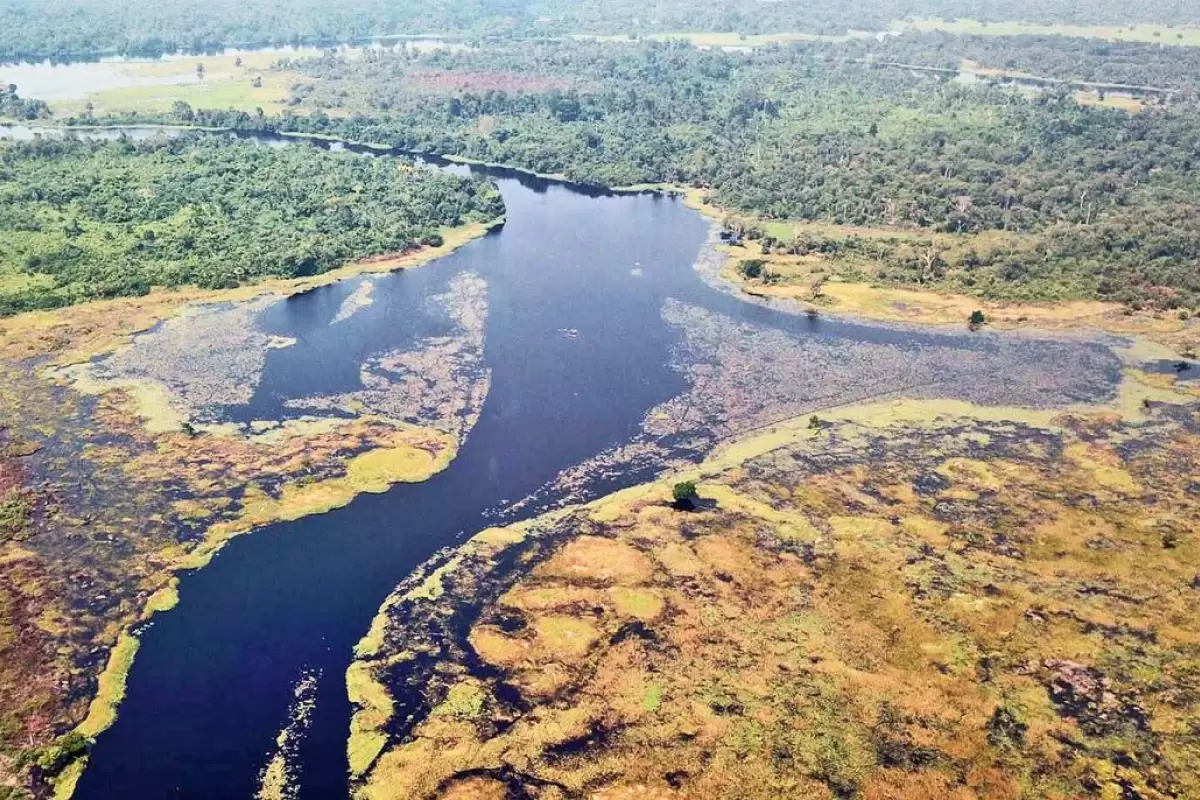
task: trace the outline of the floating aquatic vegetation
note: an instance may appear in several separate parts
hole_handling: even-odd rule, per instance
[[[309,730],[315,706],[321,671],[304,671],[293,687],[293,699],[288,709],[286,724],[281,728],[269,759],[259,775],[255,800],[293,800],[299,796],[299,772],[296,760],[299,745]]]
[[[380,611],[353,667],[388,703],[370,705],[372,747],[356,764],[356,796],[367,798],[434,798],[504,791],[611,797],[1072,797],[1086,794],[1182,797],[1200,793],[1200,694],[1196,685],[1200,567],[1200,507],[1193,483],[1200,470],[1200,407],[1183,397],[1133,421],[1110,412],[1020,411],[1004,414],[949,403],[927,411],[917,403],[831,413],[816,427],[797,422],[786,435],[728,449],[691,472],[707,505],[689,514],[671,507],[671,479],[476,537],[400,586]]]
[[[742,321],[699,307],[668,299],[662,310],[664,319],[681,330],[684,339],[674,354],[672,367],[686,376],[688,390],[647,412],[639,437],[571,468],[518,507],[540,503],[550,496],[584,500],[584,489],[630,473],[649,476],[669,465],[699,460],[720,442],[733,440],[782,421],[849,406],[898,398],[963,400],[978,405],[1040,409],[1112,401],[1121,362],[1108,348],[1098,344],[989,334],[963,347],[961,340],[931,338],[911,344],[899,336],[889,342],[809,336]]]
[[[259,383],[269,350],[286,345],[286,340],[267,335],[256,326],[255,319],[265,309],[283,299],[279,296],[269,296],[250,301],[191,305],[149,331],[135,336],[130,344],[99,360],[64,368],[57,373],[72,382],[74,389],[96,395],[117,388],[125,389],[138,400],[138,410],[153,432],[177,431],[185,420],[204,420],[217,407],[249,403]]]
[[[331,321],[331,325],[345,321],[361,310],[373,304],[374,300],[373,294],[375,287],[374,281],[368,278],[361,279],[351,294],[347,296]]]
[[[449,334],[422,339],[409,349],[392,351],[369,359],[361,368],[360,378],[364,388],[339,395],[301,398],[288,401],[288,407],[313,411],[337,411],[353,414],[371,414],[409,424],[426,426],[455,436],[461,444],[477,421],[490,385],[490,371],[483,362],[484,333],[487,311],[486,282],[475,273],[462,273],[452,280],[446,293],[430,298],[430,305],[440,310],[452,327]]]

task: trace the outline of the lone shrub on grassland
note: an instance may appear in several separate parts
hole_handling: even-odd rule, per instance
[[[672,491],[673,498],[675,502],[675,507],[684,510],[690,510],[695,507],[698,495],[695,481],[683,481],[675,484]]]

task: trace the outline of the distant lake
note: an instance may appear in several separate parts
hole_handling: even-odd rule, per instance
[[[94,61],[76,61],[61,63],[49,61],[0,64],[0,85],[16,84],[20,96],[29,99],[39,99],[51,103],[83,99],[98,92],[135,87],[194,84],[199,80],[193,71],[187,70],[165,75],[148,74],[147,66],[183,62],[189,64],[203,63],[206,58],[267,55],[282,58],[313,57],[331,49],[350,55],[361,53],[364,49],[391,50],[400,46],[397,38],[382,38],[366,45],[341,45],[325,48],[306,46],[295,47],[229,48],[213,54],[170,54],[157,58],[131,58],[119,56],[107,56]],[[461,47],[465,45],[438,38],[403,39],[404,46],[410,49],[426,50],[449,46]]]

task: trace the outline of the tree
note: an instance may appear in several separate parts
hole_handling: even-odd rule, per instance
[[[971,330],[976,330],[980,327],[986,324],[986,318],[983,312],[977,309],[970,314],[969,321],[969,326]]]
[[[681,509],[693,509],[698,498],[697,488],[695,481],[683,481],[675,484],[672,490],[672,494],[675,506]]]
[[[88,750],[90,742],[86,737],[76,732],[70,732],[58,739],[56,743],[44,749],[38,757],[37,764],[43,771],[50,775],[58,775],[68,764],[84,755]]]
[[[745,278],[752,279],[757,279],[762,276],[765,263],[762,259],[748,259],[741,262],[740,270]]]
[[[176,121],[187,123],[194,121],[194,112],[190,105],[184,101],[177,100],[173,103],[170,115]]]

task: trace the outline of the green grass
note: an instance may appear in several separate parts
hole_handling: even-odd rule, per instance
[[[662,703],[663,687],[661,683],[651,683],[646,688],[642,704],[644,709],[649,712],[655,712],[660,708]]]
[[[253,113],[257,107],[268,113],[277,113],[290,94],[290,87],[300,79],[299,74],[270,70],[270,66],[278,57],[273,54],[250,53],[242,57],[243,63],[238,67],[235,56],[198,56],[194,59],[182,59],[130,65],[122,70],[131,79],[145,78],[147,84],[100,90],[85,97],[74,98],[50,104],[58,116],[83,113],[89,101],[97,114],[126,112],[157,113],[170,111],[174,102],[183,100],[195,108],[231,109]],[[196,75],[197,64],[204,64],[205,71],[203,80]],[[305,51],[303,55],[315,55],[318,51]],[[165,79],[179,81],[175,83],[160,83]],[[260,86],[253,85],[256,78],[261,82]]]
[[[4,272],[0,271],[0,295],[11,294],[41,287],[51,287],[54,282],[50,275]]]
[[[21,533],[26,525],[31,510],[28,501],[16,494],[0,500],[0,543]]]
[[[872,35],[868,32],[860,31],[853,31],[843,35],[831,35],[800,33],[748,34],[728,33],[706,33],[678,32],[645,34],[637,36],[623,35],[600,35],[578,34],[571,37],[580,40],[587,40],[616,43],[633,41],[638,39],[660,41],[683,40],[699,47],[764,47],[774,44],[784,44],[795,42],[823,41],[828,42],[843,42]]]
[[[249,78],[237,81],[198,81],[194,84],[154,85],[130,87],[102,91],[89,98],[96,112],[125,112],[156,113],[169,112],[176,101],[183,101],[196,108],[230,109],[252,113],[259,107],[266,113],[278,113],[280,106],[286,101],[291,80],[282,73],[265,76],[261,87],[254,87]],[[53,108],[57,114],[80,113],[88,100],[55,104]]]
[[[1186,46],[1200,46],[1200,28],[1178,28],[1164,25],[1144,24],[1125,26],[1086,26],[1062,24],[1037,24],[1021,22],[984,22],[968,19],[949,21],[928,18],[928,20],[896,21],[889,27],[894,30],[944,31],[957,34],[1004,36],[1033,35],[1056,35],[1130,42],[1156,43]]]

